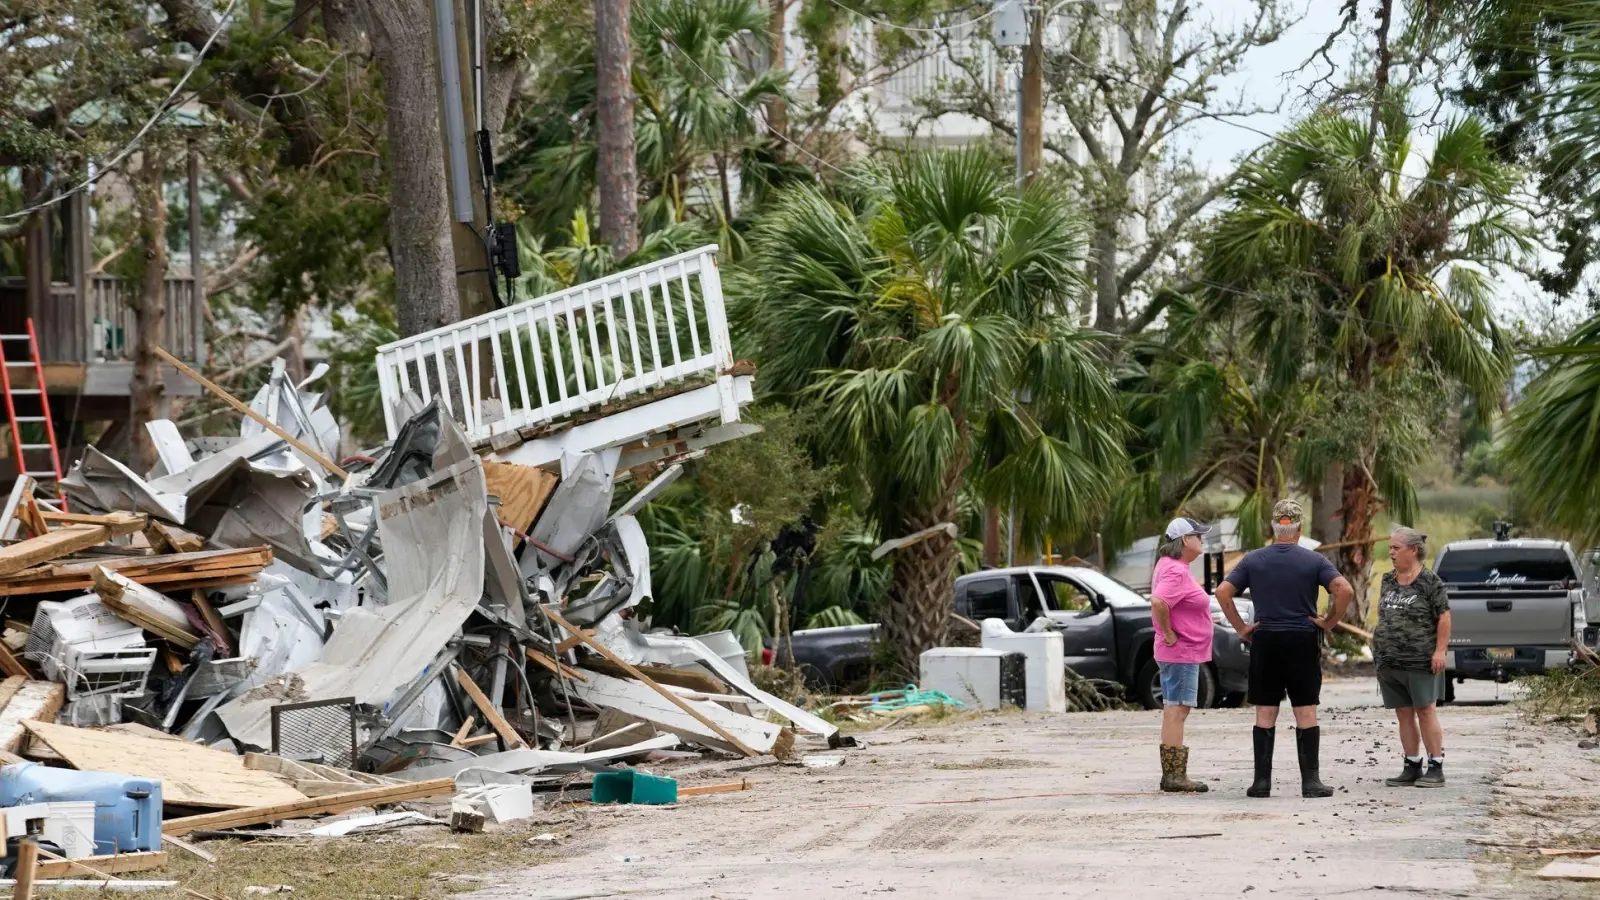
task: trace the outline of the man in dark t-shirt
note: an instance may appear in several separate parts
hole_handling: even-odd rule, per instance
[[[1321,682],[1321,637],[1341,619],[1353,595],[1352,587],[1325,556],[1299,545],[1304,513],[1299,503],[1285,498],[1274,505],[1272,513],[1273,544],[1250,552],[1236,564],[1214,595],[1239,636],[1251,644],[1247,701],[1257,707],[1253,735],[1255,775],[1248,797],[1269,797],[1275,730],[1280,705],[1286,695],[1293,707],[1303,797],[1329,797],[1334,792],[1320,781],[1319,762],[1320,731],[1317,721]],[[1255,611],[1253,623],[1245,623],[1233,603],[1238,592],[1249,590]],[[1326,588],[1333,598],[1327,616],[1318,618],[1318,588]]]

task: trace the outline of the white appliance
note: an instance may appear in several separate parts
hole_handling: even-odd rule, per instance
[[[960,701],[968,707],[983,710],[998,710],[1004,702],[1021,707],[1026,703],[1026,658],[1022,653],[998,649],[963,647],[943,647],[926,650],[920,657],[920,679],[918,687],[924,690],[938,690]]]
[[[106,694],[118,697],[141,697],[157,650],[147,646],[141,627],[123,619],[102,604],[96,594],[88,594],[66,602],[39,602],[23,655],[39,664],[47,679],[67,684],[69,699]]]
[[[31,804],[0,808],[0,820],[3,824],[6,840],[33,834],[61,848],[66,859],[85,859],[96,855],[94,825],[96,805],[92,800]]]
[[[1002,621],[997,619],[986,619],[981,623],[982,635],[981,643],[984,648],[1004,651],[1021,652],[1026,656],[1026,710],[1064,713],[1067,707],[1064,683],[1064,638],[1060,633],[1052,631],[1020,633],[1014,632]]]

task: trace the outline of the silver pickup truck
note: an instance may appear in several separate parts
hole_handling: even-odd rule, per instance
[[[1590,621],[1600,620],[1599,597],[1586,597],[1579,562],[1569,543],[1554,540],[1498,538],[1452,542],[1441,549],[1433,567],[1446,585],[1452,614],[1452,630],[1446,666],[1453,685],[1469,678],[1507,682],[1517,673],[1536,673],[1565,667],[1572,661],[1572,640],[1594,642]]]

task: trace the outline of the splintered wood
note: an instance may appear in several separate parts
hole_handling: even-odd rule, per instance
[[[184,741],[151,738],[119,732],[72,727],[32,721],[23,723],[29,732],[44,742],[75,768],[159,779],[163,784],[163,801],[169,804],[229,809],[304,800],[305,795],[272,774],[247,768],[240,756]]]
[[[95,570],[101,567],[124,576],[138,584],[170,590],[249,583],[273,560],[269,547],[254,548],[159,555],[112,557],[39,566],[0,577],[0,596],[85,590],[93,587]]]
[[[93,578],[95,589],[105,606],[124,619],[185,649],[192,648],[198,644],[200,637],[188,628],[187,617],[177,602],[156,591],[138,584],[122,575],[101,567],[96,569]]]
[[[53,721],[65,702],[67,689],[61,683],[42,681],[30,681],[19,678],[8,678],[0,687],[0,696],[4,701],[4,708],[0,710],[0,749],[13,753],[20,749],[26,732],[25,725],[40,724],[36,720]]]
[[[145,516],[119,515],[96,517],[105,520],[102,524],[72,524],[0,549],[0,575],[10,575],[24,570],[141,530],[146,522]]]

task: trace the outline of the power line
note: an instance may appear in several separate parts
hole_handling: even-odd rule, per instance
[[[918,27],[901,25],[877,18],[867,13],[849,6],[839,0],[828,0],[836,7],[882,27],[907,33],[918,34],[943,34],[956,29],[976,24],[997,15],[1006,9],[1006,0],[996,0],[991,11],[983,15],[965,20],[956,25],[933,27]],[[1064,0],[1064,2],[1093,2],[1093,0]]]
[[[210,48],[223,31],[238,0],[230,0],[216,28],[198,51],[196,59],[149,120],[126,146],[105,163],[90,165],[94,172],[81,183],[49,199],[15,212],[0,215],[0,221],[24,217],[59,203],[89,188],[111,173],[120,162],[135,150],[145,134],[170,112],[189,103],[216,84],[222,77],[242,64],[253,61],[270,48],[299,21],[321,6],[322,0],[313,0],[270,35],[252,52],[221,71],[176,103],[173,99],[203,62]]]

